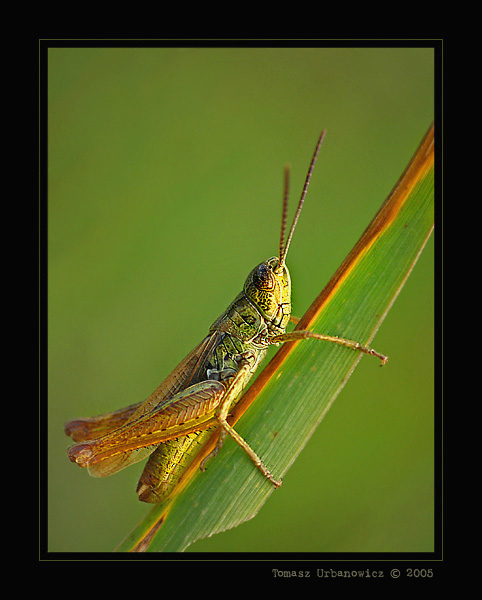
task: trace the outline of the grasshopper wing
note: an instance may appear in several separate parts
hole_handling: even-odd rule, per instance
[[[128,421],[136,411],[144,402],[138,403],[113,412],[90,418],[81,418],[70,421],[64,427],[65,433],[75,441],[78,442],[95,439],[115,430]]]
[[[112,460],[116,462],[120,455],[143,449],[141,455],[145,456],[159,444],[171,439],[196,431],[200,431],[213,426],[216,422],[214,415],[215,410],[220,403],[226,391],[225,387],[222,382],[206,380],[192,385],[150,411],[141,415],[136,419],[128,422],[119,428],[99,438],[85,442],[81,442],[70,448],[68,452],[70,460],[77,463],[82,467],[92,467],[103,462]],[[96,476],[105,476],[101,466],[99,471]],[[115,471],[108,467],[106,474],[111,474]],[[117,470],[126,466],[122,460],[122,465]]]
[[[77,419],[67,424],[65,430],[75,441],[84,442],[75,445],[69,449],[69,459],[83,467],[87,467],[91,475],[98,477],[108,476],[143,459],[153,452],[160,443],[183,434],[184,429],[195,431],[206,428],[206,423],[220,401],[225,390],[224,386],[218,382],[198,381],[205,376],[205,364],[214,349],[220,342],[222,335],[216,332],[206,337],[171,373],[155,391],[144,402],[110,413],[89,419]]]
[[[186,356],[150,396],[146,400],[119,410],[90,418],[81,418],[70,421],[64,427],[65,433],[76,442],[91,440],[101,437],[117,429],[140,414],[149,411],[153,406],[174,395],[179,391],[196,381],[196,376],[212,348],[219,343],[219,334],[217,333],[208,336]]]

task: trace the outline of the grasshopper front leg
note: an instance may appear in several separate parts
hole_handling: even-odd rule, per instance
[[[259,457],[244,439],[227,421],[229,410],[234,400],[240,395],[243,385],[251,370],[253,357],[252,353],[246,352],[238,362],[240,366],[239,370],[231,382],[221,403],[216,412],[216,416],[221,429],[218,441],[215,448],[202,462],[200,468],[204,470],[205,463],[212,457],[216,456],[223,444],[227,434],[231,436],[234,440],[248,455],[256,466],[261,472],[275,487],[279,487],[283,481],[275,479]]]
[[[388,360],[388,357],[367,346],[364,346],[358,342],[340,337],[321,334],[318,334],[309,330],[295,330],[291,332],[278,335],[271,338],[271,343],[276,344],[292,341],[297,341],[311,338],[323,341],[327,341],[341,345],[363,353],[377,357],[382,361],[381,366],[385,365]]]

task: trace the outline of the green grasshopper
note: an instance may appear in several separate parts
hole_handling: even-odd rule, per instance
[[[285,243],[289,181],[289,169],[285,167],[285,179],[281,231],[278,256],[269,258],[254,268],[246,279],[243,289],[226,310],[212,325],[203,341],[186,357],[145,401],[111,413],[96,417],[71,421],[65,427],[66,433],[77,443],[68,450],[70,460],[89,470],[91,475],[101,477],[110,475],[149,456],[137,487],[138,498],[144,502],[157,503],[167,498],[175,487],[185,469],[206,439],[216,428],[220,429],[217,447],[200,463],[203,470],[207,459],[216,454],[229,434],[248,455],[264,476],[277,488],[282,481],[275,479],[252,448],[227,421],[230,410],[241,396],[242,391],[264,358],[270,345],[311,338],[328,341],[377,357],[385,364],[387,357],[354,341],[304,330],[295,330],[286,334],[286,328],[290,320],[298,322],[291,314],[291,286],[289,272],[285,262],[290,243],[305,199],[312,173],[325,134],[323,130],[316,146],[289,234]]]

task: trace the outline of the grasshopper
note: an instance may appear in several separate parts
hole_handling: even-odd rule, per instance
[[[304,203],[313,169],[325,134],[323,130],[316,146],[293,221],[285,242],[289,184],[289,168],[285,168],[282,221],[278,256],[269,258],[255,267],[247,277],[243,289],[220,317],[212,324],[206,337],[186,357],[145,401],[114,412],[91,418],[74,420],[66,424],[65,431],[77,443],[68,449],[69,459],[87,470],[94,476],[101,477],[110,475],[149,456],[136,489],[141,502],[159,503],[169,496],[192,457],[216,427],[220,430],[217,446],[201,463],[202,471],[207,460],[217,453],[227,435],[231,436],[248,455],[264,476],[277,488],[282,480],[276,480],[252,448],[227,421],[230,410],[240,397],[244,388],[264,358],[270,345],[311,338],[335,343],[380,358],[384,365],[388,357],[354,341],[304,330],[285,331],[289,321],[299,321],[291,315],[291,284],[286,258],[293,234]]]

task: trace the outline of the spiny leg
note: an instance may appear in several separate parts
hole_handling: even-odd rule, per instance
[[[261,472],[275,487],[279,487],[282,483],[282,480],[276,480],[269,471],[266,467],[261,460],[244,439],[225,421],[220,421],[220,423],[223,428],[238,444],[248,455],[256,466]]]
[[[376,356],[381,360],[383,366],[388,361],[388,357],[367,346],[364,346],[358,342],[351,340],[334,336],[320,334],[307,330],[296,330],[291,332],[278,335],[271,338],[271,343],[281,343],[306,339],[310,338],[332,342],[359,351],[368,355]]]
[[[201,462],[200,469],[204,470],[205,464],[210,458],[215,457],[222,446],[228,433],[235,441],[248,455],[256,466],[261,472],[276,488],[282,484],[282,480],[276,480],[269,471],[255,452],[238,432],[227,422],[230,406],[240,392],[240,385],[251,369],[250,362],[244,358],[240,362],[240,368],[230,385],[217,412],[217,418],[221,428],[219,438],[216,446],[212,452]]]

